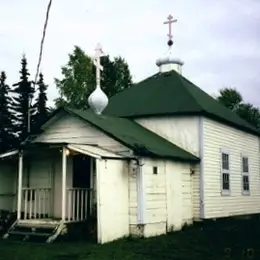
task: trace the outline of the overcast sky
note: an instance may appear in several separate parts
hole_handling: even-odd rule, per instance
[[[155,64],[156,59],[167,51],[167,26],[162,24],[170,13],[179,20],[173,27],[176,55],[184,61],[183,75],[206,91],[210,94],[217,93],[219,88],[229,86],[236,87],[243,95],[246,100],[260,106],[260,0],[254,0],[140,0],[72,0],[53,0],[45,43],[41,69],[49,86],[48,96],[51,101],[58,95],[52,78],[60,76],[60,67],[68,61],[68,53],[72,51],[74,45],[80,45],[90,56],[93,52],[97,42],[101,42],[104,51],[112,56],[121,55],[128,61],[135,82],[159,71]],[[8,76],[8,83],[11,84],[19,78],[20,61],[23,53],[27,56],[30,72],[34,78],[38,56],[43,24],[48,0],[0,0],[0,70],[5,70]]]

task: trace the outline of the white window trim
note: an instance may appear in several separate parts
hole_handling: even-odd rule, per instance
[[[225,196],[229,196],[231,193],[231,186],[230,169],[230,164],[231,166],[230,160],[231,162],[230,154],[229,150],[226,148],[221,148],[220,151],[220,159],[221,179],[220,177],[221,183],[221,195]],[[222,154],[224,153],[229,155],[229,170],[223,170],[222,165]],[[229,190],[224,190],[223,187],[223,173],[228,173],[229,175]]]
[[[250,186],[251,183],[250,178],[250,163],[249,156],[247,154],[243,153],[241,153],[241,183],[242,195],[249,196],[250,194],[250,189],[251,191]],[[243,181],[243,176],[248,176],[249,184],[249,190],[247,191],[244,190]],[[248,172],[243,172],[243,158],[247,158],[248,160]]]

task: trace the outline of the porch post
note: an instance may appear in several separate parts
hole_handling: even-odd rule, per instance
[[[62,220],[65,221],[66,215],[66,180],[67,164],[66,148],[65,145],[62,149]]]
[[[93,194],[94,196],[93,191],[94,193],[93,189],[94,187],[93,182],[94,184],[93,180],[94,182],[94,164],[96,159],[92,157],[91,156],[90,163],[91,161],[90,166],[90,194],[89,192],[90,200],[89,198],[90,204],[90,209],[89,207],[90,212],[89,212],[92,217],[93,198]]]
[[[21,151],[19,154],[18,171],[18,186],[17,207],[17,220],[20,220],[21,218],[21,214],[22,198],[22,187],[23,171],[23,154]]]

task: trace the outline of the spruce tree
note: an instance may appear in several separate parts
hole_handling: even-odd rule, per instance
[[[44,82],[44,78],[42,73],[39,74],[39,79],[37,83],[38,89],[38,96],[34,105],[36,112],[33,118],[34,126],[36,127],[40,125],[47,119],[49,110],[48,111],[47,102],[47,96],[46,92],[48,87]]]
[[[10,92],[10,88],[6,83],[6,75],[4,71],[2,71],[0,75],[0,153],[4,152],[13,147],[14,143],[14,136],[13,132],[12,115],[10,111],[11,97],[9,96]]]
[[[28,116],[29,110],[32,115],[32,106],[30,101],[33,99],[34,93],[34,89],[32,85],[32,83],[29,79],[30,74],[29,73],[27,67],[27,60],[25,56],[23,56],[21,62],[22,67],[20,71],[20,80],[18,83],[14,84],[15,88],[13,90],[14,95],[13,100],[14,100],[12,108],[15,114],[16,120],[15,124],[17,133],[19,135],[19,139],[20,141],[24,140],[27,136],[28,132]]]

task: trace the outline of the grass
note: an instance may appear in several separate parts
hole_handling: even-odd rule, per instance
[[[209,224],[205,223],[186,228],[182,231],[176,232],[170,234],[148,239],[139,239],[127,238],[103,245],[95,245],[84,242],[70,243],[66,242],[47,245],[32,244],[26,243],[17,243],[5,241],[0,241],[0,259],[8,260],[73,260],[94,259],[101,260],[105,259],[122,260],[132,259],[137,260],[158,260],[162,259],[191,260],[212,260],[233,259],[237,260],[242,259],[260,259],[260,220],[229,220],[227,221],[219,221]]]

